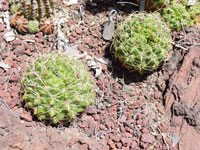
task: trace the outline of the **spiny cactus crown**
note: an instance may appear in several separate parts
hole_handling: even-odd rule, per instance
[[[125,21],[118,25],[115,35],[114,42],[113,40],[115,51],[115,55],[123,64],[127,68],[132,70],[136,70],[142,73],[145,71],[151,71],[157,69],[160,63],[167,58],[168,51],[171,47],[171,40],[170,31],[168,27],[161,19],[160,15],[156,13],[151,14],[143,13],[139,13],[137,14],[133,14],[128,17]]]
[[[55,124],[70,121],[76,117],[77,113],[81,112],[88,106],[94,102],[95,96],[93,83],[89,73],[81,62],[72,58],[65,57],[60,54],[56,54],[52,55],[46,55],[38,58],[36,62],[31,66],[27,69],[23,76],[22,82],[22,89],[24,93],[23,98],[26,104],[25,106],[33,110],[34,114],[41,120],[46,120],[50,121]]]
[[[192,23],[193,25],[193,22],[191,18],[190,14],[182,4],[173,4],[175,5],[171,5],[167,7],[163,10],[163,17],[165,21],[170,27],[173,31],[174,30],[180,31],[183,27],[187,27],[191,25]]]
[[[35,33],[39,31],[39,22],[36,20],[32,21],[29,21],[28,24],[28,28],[30,33]]]
[[[195,4],[193,5],[188,5],[190,6],[187,5],[188,1],[189,0],[171,0],[171,5],[180,4],[178,5],[183,5],[186,9],[190,15],[190,18],[193,20],[195,20],[198,15],[200,15],[200,0],[197,0]],[[180,11],[182,11],[181,9]]]

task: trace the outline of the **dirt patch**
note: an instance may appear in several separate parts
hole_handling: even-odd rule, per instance
[[[72,149],[76,150],[80,149],[84,145],[92,150],[97,150],[99,146],[95,141],[93,141],[87,137],[82,133],[80,133],[77,129],[71,128],[54,128],[50,126],[46,126],[42,123],[36,122],[26,122],[19,119],[13,116],[12,112],[8,110],[4,103],[0,103],[0,121],[1,119],[0,126],[0,149],[3,150],[28,150],[26,149],[33,150],[57,150]],[[73,140],[74,142],[71,141]]]

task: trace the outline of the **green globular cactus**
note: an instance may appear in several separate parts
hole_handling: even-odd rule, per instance
[[[19,4],[13,4],[10,9],[12,14],[14,14],[20,11],[21,7],[21,5]]]
[[[28,24],[28,29],[30,33],[37,33],[39,30],[39,22],[36,20],[32,21],[29,21]]]
[[[145,9],[148,10],[155,10],[160,8],[164,6],[167,6],[168,5],[170,1],[168,0],[147,0],[146,3]]]
[[[168,57],[168,52],[171,48],[171,38],[170,31],[168,27],[162,20],[158,13],[149,14],[145,13],[140,13],[136,14],[131,14],[125,21],[118,25],[115,33],[113,42],[115,51],[115,55],[123,64],[127,68],[131,70],[135,70],[141,73],[148,71],[152,71],[158,68],[159,64],[163,61]]]
[[[191,18],[190,14],[182,4],[174,4],[176,5],[171,5],[167,7],[163,10],[163,17],[165,21],[170,27],[173,31],[174,30],[180,31],[183,27],[187,27],[193,24],[193,22]]]
[[[73,58],[69,58],[64,56],[60,54],[55,54],[53,55],[45,55],[37,59],[25,72],[21,81],[22,85],[23,94],[23,101],[25,102],[25,106],[31,109],[36,116],[41,120],[47,120],[55,124],[60,123],[68,122],[72,120],[76,117],[78,113],[84,111],[85,108],[94,102],[95,98],[94,85],[89,73],[85,68],[82,62],[78,61]]]
[[[194,5],[190,6],[187,7],[188,12],[190,13],[191,19],[195,19],[196,16],[200,15],[200,2],[196,2]]]

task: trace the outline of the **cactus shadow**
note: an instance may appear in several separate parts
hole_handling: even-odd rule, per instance
[[[85,6],[86,10],[95,15],[95,14],[100,13],[105,11],[109,11],[111,9],[115,9],[124,13],[128,14],[133,12],[134,11],[138,11],[138,6],[133,5],[133,2],[136,3],[136,0],[132,1],[134,0],[126,0],[126,3],[124,5],[119,3],[124,1],[116,0],[93,0],[93,2],[92,2],[89,0],[85,3]]]
[[[136,83],[145,81],[146,80],[148,79],[146,78],[155,72],[155,71],[150,72],[146,72],[142,74],[139,73],[135,71],[131,71],[123,67],[123,64],[120,62],[118,60],[114,55],[114,49],[112,45],[112,43],[110,43],[106,48],[104,57],[109,60],[110,63],[111,61],[112,66],[108,66],[108,71],[110,71],[111,72],[113,77],[116,78],[123,79],[126,85],[127,84]]]

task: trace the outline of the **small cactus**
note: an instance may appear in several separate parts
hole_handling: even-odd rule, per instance
[[[95,98],[94,87],[93,83],[88,71],[84,67],[83,63],[73,58],[68,58],[60,54],[56,54],[52,55],[45,55],[38,58],[33,65],[29,67],[24,73],[22,80],[23,99],[26,107],[30,108],[37,117],[41,120],[47,120],[55,124],[60,123],[68,122],[75,118],[78,113],[84,111],[85,108],[94,102]]]
[[[191,18],[190,14],[182,4],[174,4],[176,5],[171,5],[167,7],[163,10],[163,17],[165,21],[170,27],[173,31],[174,30],[180,31],[183,27],[188,27],[193,24],[193,22]]]
[[[19,14],[15,14],[15,16],[14,14],[10,20],[10,23],[12,27],[15,27],[18,32],[22,33],[26,33],[28,29],[28,20]]]
[[[10,9],[11,10],[11,14],[17,14],[15,13],[19,12],[20,8],[21,10],[21,5],[19,4],[13,4]]]
[[[168,5],[170,1],[168,0],[147,0],[146,2],[145,9],[148,10],[155,10],[164,6]]]
[[[49,18],[45,18],[47,17],[43,18],[40,20],[40,30],[45,34],[51,34],[52,33],[54,29],[54,25],[52,20]]]
[[[36,33],[36,30],[39,31],[37,28],[41,28],[40,25],[44,22],[39,22],[44,19],[47,19],[52,20],[50,19],[54,13],[54,0],[11,0],[9,1],[10,5],[10,11],[13,16],[16,16],[16,14],[20,15],[26,19],[29,23],[30,21],[29,26],[31,27],[28,31],[30,32],[28,33]],[[42,25],[43,30],[41,30],[44,34],[48,34],[53,33],[54,27],[54,25],[52,21],[51,22],[52,24],[44,26],[45,25]],[[16,26],[12,26],[16,29],[18,28]],[[39,24],[39,27],[37,23],[36,23],[38,20]],[[35,23],[36,27],[33,27],[33,26]],[[18,31],[20,32],[19,29]],[[32,30],[33,29],[35,30]]]
[[[36,20],[32,21],[29,21],[28,24],[28,29],[30,33],[35,33],[39,31],[39,22]]]
[[[139,13],[137,14],[131,14],[125,21],[118,25],[115,35],[113,43],[114,43],[115,55],[122,63],[125,67],[131,70],[135,70],[141,73],[154,70],[159,66],[159,64],[167,58],[169,49],[171,48],[171,40],[170,31],[168,27],[161,19],[160,15],[156,13],[151,14],[143,13]]]
[[[195,19],[199,14],[200,16],[200,2],[196,2],[194,5],[190,6],[187,7],[188,12],[190,13],[191,19]]]

